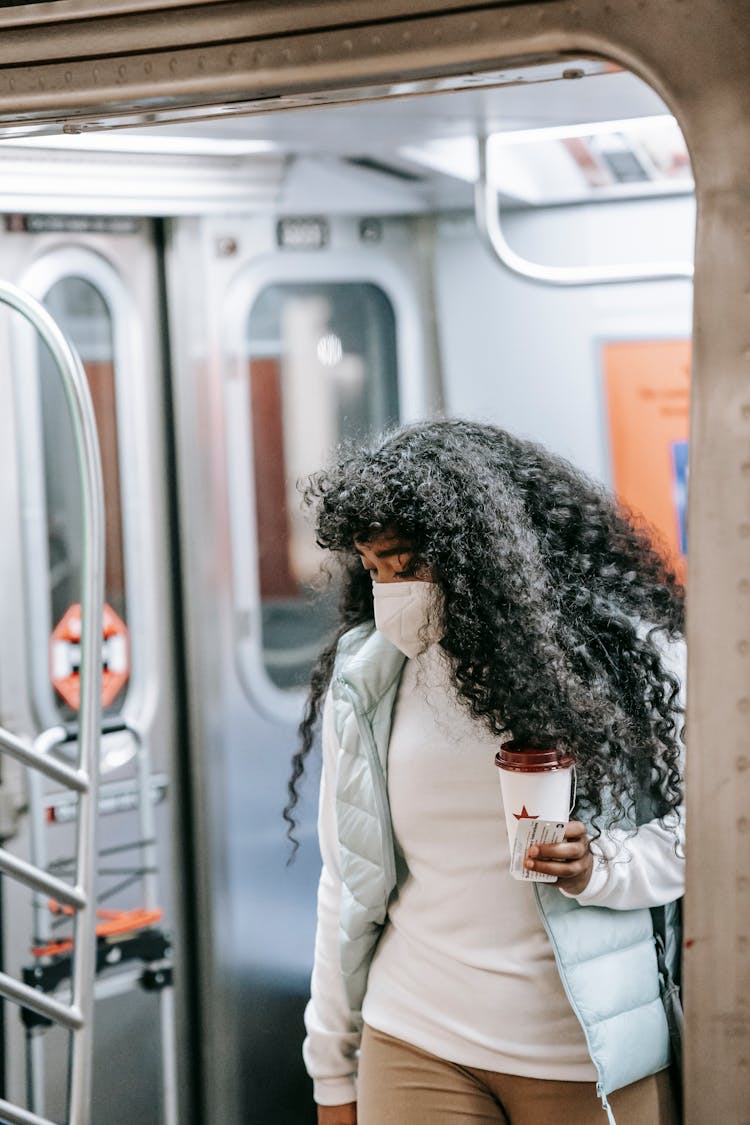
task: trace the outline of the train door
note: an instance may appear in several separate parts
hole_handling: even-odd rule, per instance
[[[174,920],[170,814],[175,715],[163,398],[157,261],[151,225],[145,220],[42,216],[6,216],[2,235],[2,274],[40,298],[76,346],[88,375],[102,451],[106,530],[104,678],[99,843],[100,971],[96,994],[93,1120],[127,1123],[136,1119],[156,1125],[176,1120],[171,986],[171,932]],[[26,327],[9,320],[2,325],[4,427],[2,517],[8,535],[4,560],[5,602],[13,624],[0,638],[0,709],[3,723],[26,736],[46,735],[49,752],[65,755],[65,739],[76,737],[76,609],[81,587],[81,514],[75,487],[72,440],[49,358]],[[65,1033],[22,1022],[16,1010],[4,1012],[7,1097],[54,1119],[61,1119],[66,1067]],[[2,776],[10,850],[40,856],[49,868],[64,876],[73,847],[74,809],[66,796]],[[41,988],[52,989],[53,952],[58,966],[66,948],[67,920],[43,901],[30,902],[9,889],[3,913],[5,967],[14,972],[27,971]],[[56,986],[65,989],[64,971]]]
[[[316,778],[309,778],[298,814],[300,852],[291,866],[281,813],[310,668],[332,619],[331,588],[313,589],[321,560],[300,505],[297,481],[321,466],[336,441],[365,435],[436,406],[425,380],[427,347],[419,305],[421,288],[412,248],[396,221],[367,226],[358,217],[285,221],[267,218],[176,222],[168,262],[176,366],[182,377],[176,391],[189,677],[201,690],[190,691],[194,806],[203,810],[196,824],[197,899],[204,924],[202,1008],[208,1070],[206,1097],[218,1121],[288,1125],[315,1120],[310,1088],[301,1063],[302,1015],[309,987],[319,858],[315,841]],[[189,279],[203,278],[201,306]]]

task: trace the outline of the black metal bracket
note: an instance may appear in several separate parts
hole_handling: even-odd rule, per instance
[[[150,968],[155,963],[165,961],[171,953],[171,940],[162,930],[151,928],[121,938],[101,937],[97,938],[96,961],[96,975],[127,962],[139,960],[147,965],[139,982],[145,990],[152,991],[166,987],[172,983],[172,965]],[[63,982],[72,976],[72,952],[52,956],[45,964],[35,964],[22,969],[22,982],[44,993],[52,993]],[[27,1029],[39,1026],[52,1026],[52,1021],[30,1009],[21,1008],[21,1019]]]

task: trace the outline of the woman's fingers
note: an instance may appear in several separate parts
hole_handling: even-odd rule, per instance
[[[585,826],[579,821],[569,821],[565,828],[564,838],[562,842],[555,844],[534,845],[530,847],[527,854],[533,858],[538,856],[543,859],[569,860],[579,858],[588,852],[589,843]]]
[[[545,859],[572,860],[582,857],[588,849],[588,841],[584,840],[571,843],[565,843],[541,845],[534,845],[528,849],[528,855],[532,857],[538,856]]]
[[[567,824],[563,841],[557,844],[534,845],[528,850],[525,865],[527,869],[555,876],[565,887],[569,893],[578,894],[587,886],[593,866],[593,858],[589,848],[589,841],[585,827],[580,821],[572,821]]]

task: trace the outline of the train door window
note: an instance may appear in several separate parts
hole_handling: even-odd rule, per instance
[[[126,619],[125,576],[112,315],[104,295],[89,279],[67,275],[54,283],[45,295],[44,304],[77,349],[86,372],[96,418],[101,453],[105,501],[105,600],[121,618]],[[82,517],[72,427],[64,402],[64,391],[47,348],[40,342],[37,349],[40,378],[40,404],[44,457],[44,488],[46,497],[50,630],[59,622],[69,605],[80,600],[82,572]],[[107,709],[108,713],[120,711],[122,692]],[[59,700],[60,715],[68,719],[73,713]]]
[[[366,437],[399,420],[395,320],[391,302],[380,287],[366,283],[304,284],[272,284],[258,294],[247,321],[247,370],[258,551],[258,578],[261,607],[262,647],[265,672],[276,688],[291,689],[305,685],[322,636],[333,621],[332,593],[315,592],[321,559],[309,521],[301,511],[297,482],[324,464],[333,448],[341,439]]]

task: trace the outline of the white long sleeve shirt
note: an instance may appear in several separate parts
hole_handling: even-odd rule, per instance
[[[511,879],[509,847],[494,756],[499,741],[466,712],[457,697],[443,651],[437,645],[406,663],[397,701],[389,746],[388,788],[395,842],[408,871],[390,905],[388,919],[371,965],[362,1016],[369,1025],[449,1061],[497,1072],[550,1079],[594,1081],[595,1073],[579,1023],[567,999],[528,883]],[[318,826],[323,863],[318,900],[318,926],[304,1054],[318,1104],[342,1104],[355,1100],[358,1036],[352,1027],[339,967],[339,906],[341,890],[335,811],[335,781],[338,750],[329,698],[323,719],[323,772]],[[577,898],[580,903],[623,909],[662,904],[683,894],[684,864],[674,829],[652,821],[635,835],[614,831],[592,845],[596,858],[589,885]],[[679,675],[680,654],[669,663]]]

